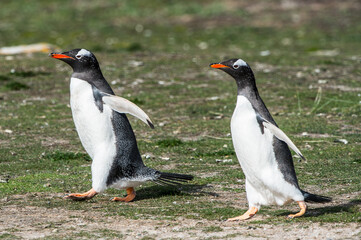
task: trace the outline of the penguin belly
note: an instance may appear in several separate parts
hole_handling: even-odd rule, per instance
[[[256,112],[247,98],[243,96],[237,96],[237,104],[231,120],[231,127],[232,139],[236,154],[246,178],[246,186],[247,198],[250,206],[260,207],[262,205],[268,205],[275,204],[282,205],[292,200],[296,200],[303,197],[299,189],[285,180],[283,175],[279,169],[273,148],[273,134],[257,121]]]
[[[99,110],[95,103],[92,87],[89,83],[83,80],[75,78],[71,78],[70,89],[70,101],[73,119],[81,142],[86,151],[92,159],[92,177],[93,187],[97,192],[101,192],[106,189],[106,181],[113,162],[116,155],[116,140],[111,119],[112,117],[112,110],[107,106],[103,104],[103,111]]]

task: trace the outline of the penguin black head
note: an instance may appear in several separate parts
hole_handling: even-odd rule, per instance
[[[252,73],[253,74],[251,69],[249,65],[244,61],[241,59],[229,59],[231,60],[224,61],[220,63],[214,63],[210,64],[210,67],[220,69],[232,76],[232,77],[236,79],[239,78],[249,75],[249,73]]]
[[[219,69],[227,73],[233,77],[235,79],[239,89],[239,91],[243,88],[249,86],[253,88],[255,87],[255,80],[253,72],[251,68],[246,62],[241,59],[232,59],[218,63],[214,63],[210,64],[210,67]]]
[[[97,60],[94,54],[89,51],[85,49],[74,49],[69,51],[61,53],[51,53],[50,56],[57,59],[64,61],[72,67],[74,72],[85,72],[93,70],[99,70],[99,65]]]

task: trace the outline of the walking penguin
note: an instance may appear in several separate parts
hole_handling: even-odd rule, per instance
[[[160,184],[172,185],[176,185],[193,179],[193,176],[173,173],[165,173],[146,167],[143,162],[139,151],[134,133],[126,115],[128,113],[138,118],[153,128],[155,128],[147,114],[135,104],[123,98],[115,96],[113,91],[103,75],[100,68],[97,60],[93,53],[85,49],[73,49],[73,50],[61,53],[50,53],[51,57],[63,61],[72,67],[73,71],[70,81],[70,102],[73,119],[81,142],[86,151],[92,159],[91,172],[92,170],[92,187],[88,192],[82,193],[71,193],[64,198],[75,200],[84,200],[89,199],[109,188],[126,189],[127,197],[116,197],[111,200],[127,202],[132,201],[135,197],[135,192],[134,188],[147,181],[153,181]]]
[[[330,198],[309,193],[300,189],[294,168],[292,156],[288,147],[292,148],[300,157],[304,159],[303,155],[295,145],[277,125],[261,98],[257,89],[254,75],[249,65],[241,59],[231,59],[223,62],[211,64],[211,68],[216,68],[222,70],[230,75],[235,79],[238,88],[237,103],[231,121],[231,132],[234,148],[238,159],[246,178],[246,191],[249,208],[247,212],[240,216],[228,219],[228,221],[246,220],[255,215],[260,209],[261,205],[269,205],[273,204],[282,205],[292,201],[297,201],[301,209],[299,213],[287,215],[290,218],[299,217],[305,214],[307,206],[305,202],[314,202],[323,203],[331,201]]]

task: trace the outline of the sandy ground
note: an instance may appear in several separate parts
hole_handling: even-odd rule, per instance
[[[255,221],[270,217],[261,213],[256,215],[253,219],[245,222],[231,222],[187,219],[182,217],[179,217],[173,220],[133,220],[118,216],[108,216],[100,211],[79,210],[71,211],[60,208],[55,208],[51,209],[43,207],[29,206],[5,205],[0,208],[0,236],[7,233],[25,239],[34,239],[51,237],[54,238],[66,238],[69,232],[83,236],[86,232],[84,239],[90,238],[94,239],[111,234],[111,239],[142,239],[146,237],[158,239],[273,239],[361,239],[361,223],[337,223],[289,222],[274,224],[260,224],[254,223],[252,224],[248,221]],[[335,199],[334,205],[337,205],[341,199]]]

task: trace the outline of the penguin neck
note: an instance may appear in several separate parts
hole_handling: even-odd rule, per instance
[[[247,98],[250,102],[254,108],[258,108],[260,102],[264,103],[263,102],[262,99],[261,99],[257,89],[256,86],[242,86],[238,80],[237,83],[237,88],[238,86],[237,94],[238,96],[242,96]]]
[[[244,79],[244,75],[242,79],[236,79],[237,86],[238,88],[238,93],[237,91],[238,96],[242,96],[248,99],[248,100],[256,111],[261,114],[262,117],[269,121],[277,126],[269,111],[263,101],[259,94],[255,81],[253,74],[252,76],[249,76],[253,79]]]
[[[77,78],[88,82],[90,84],[98,89],[103,92],[110,94],[114,94],[114,93],[110,86],[104,77],[100,69],[101,68],[96,68],[92,69],[89,69],[85,71],[81,71],[81,72],[74,71],[71,77],[73,78]]]
[[[240,77],[235,78],[237,86],[237,94],[240,95],[244,96],[251,100],[252,99],[258,99],[260,98],[257,87],[256,86],[254,75],[251,73],[252,74],[243,75]]]

